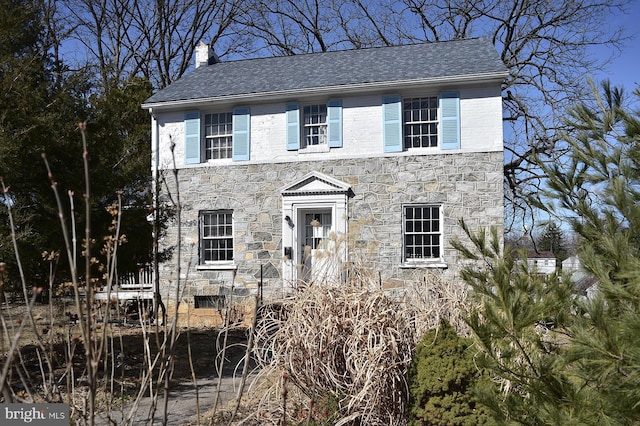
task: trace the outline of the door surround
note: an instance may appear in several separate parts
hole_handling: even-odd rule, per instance
[[[331,211],[332,223],[331,231],[339,241],[345,241],[348,231],[348,198],[352,195],[351,186],[341,181],[319,172],[314,171],[281,189],[282,199],[282,241],[283,253],[282,270],[285,287],[295,288],[302,277],[301,273],[303,260],[300,248],[303,222],[302,218],[305,213],[316,210]],[[335,271],[334,276],[325,277],[328,282],[340,283],[340,265],[347,261],[347,250],[344,242],[334,248],[331,270]]]

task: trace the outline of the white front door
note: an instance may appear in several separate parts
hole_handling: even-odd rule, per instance
[[[300,210],[299,224],[300,223],[298,240],[299,244],[299,256],[300,272],[299,276],[305,283],[316,282],[325,279],[333,279],[336,272],[334,263],[332,250],[336,246],[332,244],[331,233],[333,229],[332,209],[314,209],[312,210]]]

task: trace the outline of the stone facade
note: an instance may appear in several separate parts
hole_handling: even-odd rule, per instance
[[[459,256],[449,243],[452,236],[463,237],[457,219],[463,218],[472,230],[492,226],[503,227],[502,172],[502,151],[422,156],[405,153],[367,158],[252,164],[240,164],[180,169],[178,173],[178,186],[182,207],[182,226],[181,281],[184,286],[183,300],[192,304],[194,295],[230,295],[232,291],[237,296],[256,294],[262,277],[263,293],[279,295],[285,291],[282,274],[283,258],[282,194],[279,189],[313,171],[317,171],[351,185],[352,194],[349,198],[348,237],[348,262],[363,262],[386,286],[394,286],[416,278],[423,270],[402,266],[402,205],[412,203],[441,204],[444,217],[444,259],[447,274],[454,276]],[[232,209],[234,232],[234,262],[237,269],[211,269],[199,264],[198,243],[198,217],[200,210]],[[173,297],[178,279],[175,255],[173,260],[163,264],[161,272],[163,293],[168,297]],[[178,226],[170,226],[162,244],[166,246],[176,246]],[[170,188],[176,192],[171,173],[167,173]]]

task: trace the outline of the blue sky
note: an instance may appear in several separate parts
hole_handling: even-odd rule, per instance
[[[629,95],[640,83],[640,0],[634,0],[628,3],[628,14],[624,16],[619,16],[611,24],[613,28],[620,26],[624,26],[630,35],[635,35],[634,39],[627,42],[619,54],[607,68],[605,72],[598,73],[593,76],[596,80],[609,79],[613,85],[624,87],[625,90]],[[600,50],[604,56],[613,53],[610,49],[600,48],[595,51]]]

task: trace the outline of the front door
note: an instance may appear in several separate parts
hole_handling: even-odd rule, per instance
[[[300,213],[299,223],[304,224],[299,229],[300,234],[298,240],[300,244],[299,251],[299,255],[301,271],[300,277],[307,283],[329,278],[334,272],[334,268],[331,260],[332,256],[331,250],[333,249],[330,238],[333,227],[332,213],[331,209],[314,209],[312,210],[302,210]]]
[[[316,171],[314,171],[291,183],[281,189],[282,197],[282,254],[283,290],[310,282],[337,284],[342,283],[341,272],[347,260],[346,237],[348,230],[348,200],[352,191],[350,185]]]

